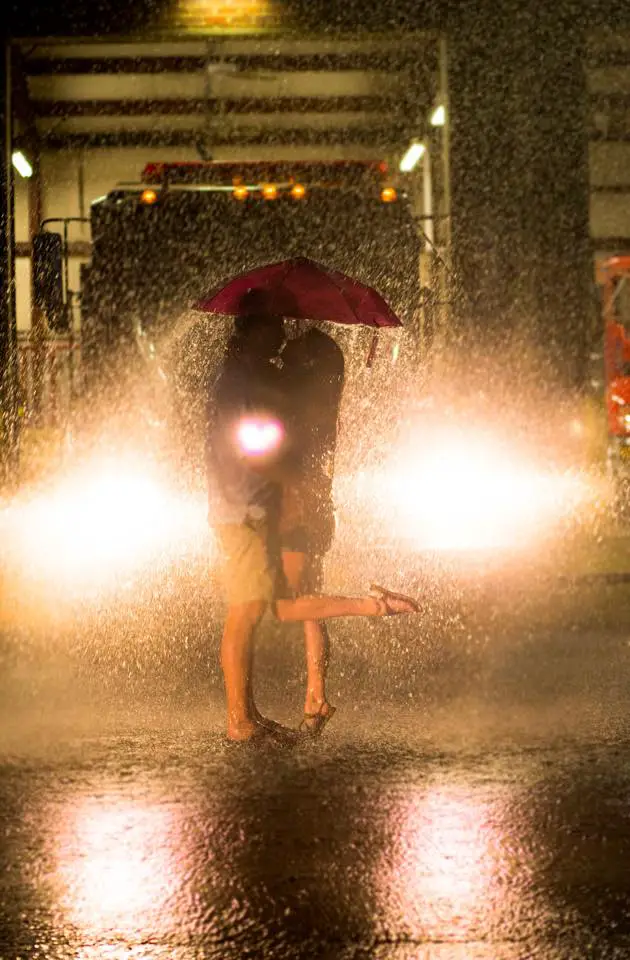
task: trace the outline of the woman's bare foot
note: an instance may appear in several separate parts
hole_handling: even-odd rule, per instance
[[[420,613],[420,607],[418,602],[412,598],[405,595],[393,592],[386,589],[373,583],[370,588],[370,594],[376,601],[378,605],[378,609],[377,616],[394,616],[404,614]]]

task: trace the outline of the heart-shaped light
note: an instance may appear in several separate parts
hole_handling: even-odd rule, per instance
[[[283,440],[284,434],[283,426],[277,419],[247,418],[240,422],[237,429],[237,442],[243,453],[254,456],[266,454],[278,449]]]

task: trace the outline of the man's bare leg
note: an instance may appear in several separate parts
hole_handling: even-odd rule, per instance
[[[225,684],[228,715],[228,738],[235,740],[248,740],[258,732],[259,726],[256,721],[257,712],[252,702],[251,677],[253,639],[255,630],[265,610],[265,603],[260,600],[249,603],[232,605],[228,610],[221,647],[221,660]],[[282,622],[300,622],[345,617],[365,616],[370,617],[385,616],[393,612],[414,612],[404,603],[395,603],[393,607],[377,597],[304,596],[293,599],[275,600],[274,609],[276,617]]]
[[[253,710],[251,679],[253,642],[255,630],[265,610],[265,603],[261,601],[254,601],[249,603],[234,605],[228,608],[221,646],[221,663],[224,677],[227,705],[227,737],[233,740],[246,740],[252,737],[258,730]]]

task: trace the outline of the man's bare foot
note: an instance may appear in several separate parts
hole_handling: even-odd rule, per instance
[[[420,607],[417,601],[412,598],[402,594],[395,593],[377,585],[372,584],[370,588],[370,593],[378,605],[378,609],[377,616],[394,616],[404,614],[420,613]]]
[[[251,720],[243,721],[229,722],[227,730],[227,739],[234,742],[246,742],[260,735],[261,729],[260,725]]]

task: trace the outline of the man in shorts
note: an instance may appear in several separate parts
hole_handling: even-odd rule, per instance
[[[263,311],[256,297],[250,297],[237,321],[210,406],[207,458],[211,515],[223,556],[223,576],[228,607],[221,646],[221,660],[227,700],[227,739],[240,742],[283,738],[281,726],[261,716],[255,705],[252,686],[253,641],[256,629],[267,608],[281,621],[302,622],[352,616],[388,616],[419,611],[415,601],[376,587],[371,595],[360,597],[290,596],[283,576],[280,549],[280,513],[282,486],[291,470],[290,437],[286,437],[287,412],[279,370],[272,363],[284,341],[283,319]]]

